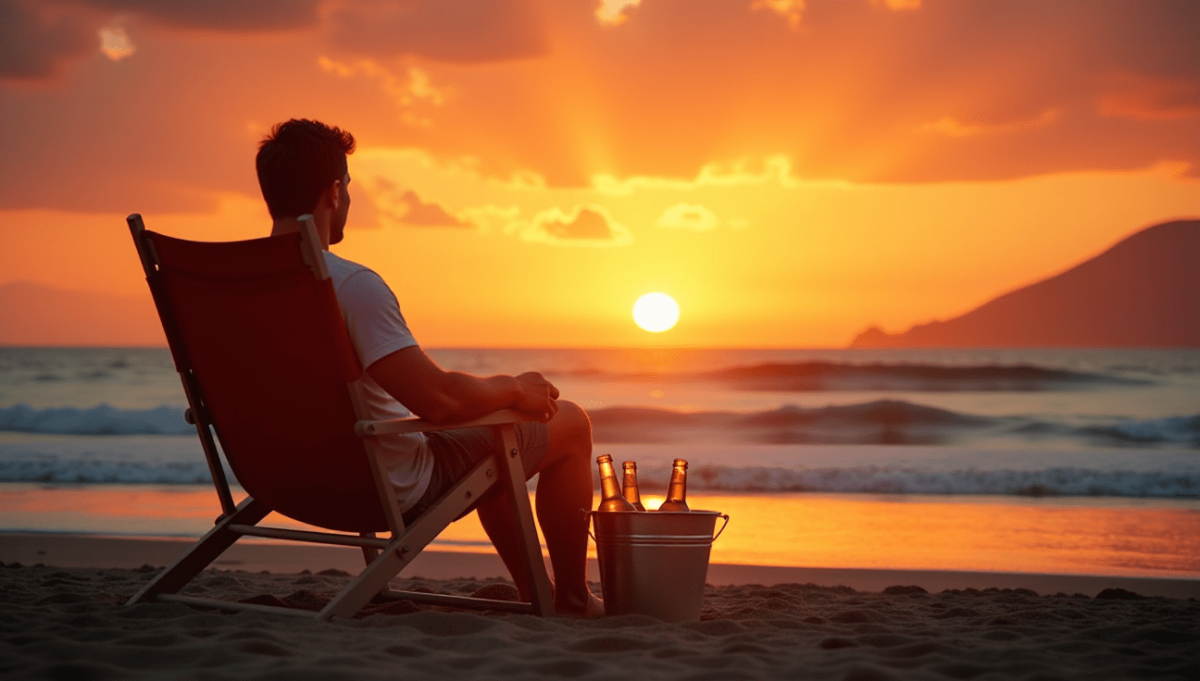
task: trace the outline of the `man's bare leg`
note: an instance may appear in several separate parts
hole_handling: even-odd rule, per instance
[[[591,425],[585,412],[573,403],[560,400],[559,410],[550,423],[550,437],[548,451],[541,464],[536,499],[536,514],[549,551],[555,582],[555,607],[559,614],[591,616],[603,615],[603,603],[591,593],[586,581],[587,569],[588,518],[580,509],[592,510],[593,488],[591,470]],[[478,506],[480,522],[509,570],[523,599],[530,599],[532,591],[521,568],[523,559],[517,532],[511,521],[515,511],[509,496],[501,496]]]

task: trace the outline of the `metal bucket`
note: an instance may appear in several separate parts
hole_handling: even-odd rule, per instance
[[[714,511],[693,511],[689,512],[591,512],[602,584],[606,615],[644,614],[669,622],[699,621],[701,607],[712,543],[727,525],[730,516]],[[717,518],[723,518],[725,522],[714,537]]]

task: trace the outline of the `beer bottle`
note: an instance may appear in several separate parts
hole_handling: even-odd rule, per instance
[[[603,454],[596,458],[599,466],[602,498],[597,510],[601,512],[624,511],[632,512],[636,509],[623,497],[621,488],[617,480],[611,455]]]
[[[675,459],[669,485],[667,498],[657,510],[661,512],[689,512],[690,510],[686,502],[686,472],[688,464],[686,460],[680,459]]]
[[[646,510],[640,498],[640,492],[637,479],[636,464],[634,461],[624,461],[623,465],[624,478],[623,481],[623,497],[638,511],[644,511]]]

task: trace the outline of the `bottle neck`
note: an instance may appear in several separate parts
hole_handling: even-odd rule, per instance
[[[609,499],[616,497],[622,497],[622,492],[616,478],[615,470],[611,462],[600,462],[600,471],[602,498]]]
[[[667,498],[670,501],[677,501],[682,502],[686,500],[686,471],[677,468],[673,470],[670,480]]]
[[[640,497],[640,488],[639,490],[636,474],[636,469],[626,468],[624,472],[623,493],[625,499],[634,506],[636,510],[644,510]]]

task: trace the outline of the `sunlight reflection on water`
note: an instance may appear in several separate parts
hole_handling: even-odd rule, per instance
[[[979,497],[906,495],[793,494],[690,494],[691,508],[721,511],[732,516],[728,528],[713,545],[711,562],[771,566],[883,568],[1176,577],[1200,577],[1200,500]],[[194,486],[159,487],[122,485],[54,486],[0,483],[0,527],[10,530],[115,535],[197,537],[210,528],[218,510],[213,490]],[[474,515],[452,525],[431,547],[439,550],[484,552],[492,550]],[[274,515],[266,523],[287,527],[304,526]],[[648,508],[656,508],[662,497],[644,496]]]

